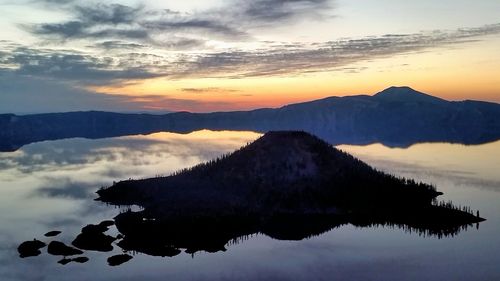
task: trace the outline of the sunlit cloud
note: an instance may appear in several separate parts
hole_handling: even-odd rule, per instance
[[[5,112],[24,107],[29,108],[45,97],[59,100],[53,102],[62,107],[65,101],[71,109],[145,110],[154,109],[203,111],[223,107],[240,109],[255,105],[275,106],[278,101],[296,101],[300,98],[265,97],[265,92],[257,93],[249,79],[293,78],[299,82],[304,76],[321,75],[325,73],[358,74],[373,71],[369,62],[426,52],[436,53],[462,47],[473,42],[485,42],[500,35],[500,23],[453,29],[438,28],[429,30],[339,38],[335,36],[308,37],[304,32],[295,34],[294,29],[304,26],[318,26],[321,30],[335,34],[337,24],[343,21],[338,15],[341,1],[327,0],[262,0],[252,1],[234,0],[205,2],[195,5],[191,3],[161,4],[145,0],[130,2],[103,3],[65,0],[50,0],[38,1],[24,0],[10,5],[31,9],[32,17],[10,19],[19,33],[27,36],[26,40],[9,37],[0,38],[0,87],[7,90],[0,97]],[[159,80],[175,82],[170,87],[153,89],[149,84]],[[255,98],[253,102],[235,106],[235,95]],[[54,17],[36,17],[37,10],[55,12]],[[247,81],[240,86],[226,85],[221,80]],[[190,83],[197,80],[212,79],[210,83]],[[281,94],[292,86],[282,84]],[[126,85],[137,85],[132,93]],[[385,86],[394,84],[388,76]],[[43,105],[44,110],[57,107]],[[291,31],[282,32],[285,27]],[[272,36],[281,33],[285,36]]]
[[[215,87],[209,87],[205,88],[185,88],[179,89],[183,92],[194,93],[230,93],[239,92],[238,90],[221,88]]]
[[[266,42],[265,47],[255,50],[240,50],[234,49],[221,52],[211,52],[207,53],[189,52],[178,54],[161,55],[144,52],[133,52],[111,56],[103,56],[82,52],[63,51],[30,47],[18,47],[2,54],[0,60],[1,65],[11,65],[10,69],[18,74],[43,77],[55,77],[66,80],[79,81],[90,84],[101,84],[112,83],[117,80],[129,80],[162,77],[175,79],[193,77],[222,77],[237,78],[297,74],[306,72],[325,71],[348,66],[354,63],[401,54],[427,50],[433,48],[479,40],[481,36],[500,34],[500,23],[474,28],[464,28],[453,31],[436,31],[411,34],[390,34],[376,37],[350,38],[334,41],[311,43],[292,43]]]

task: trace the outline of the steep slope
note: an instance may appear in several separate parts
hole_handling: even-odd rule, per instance
[[[393,86],[382,91],[374,95],[374,98],[385,101],[400,102],[407,102],[405,103],[414,102],[418,102],[439,104],[446,103],[447,101],[415,90],[409,87],[403,86],[405,87],[395,87]]]
[[[360,210],[387,209],[417,206],[429,206],[437,195],[441,195],[432,186],[398,178],[379,172],[357,159],[337,149],[318,138],[304,132],[269,132],[256,141],[229,155],[179,172],[169,177],[122,181],[106,189],[98,191],[100,200],[114,204],[135,204],[151,209],[161,209],[161,212],[186,213],[203,213],[208,212],[221,214],[240,213],[318,213]]]

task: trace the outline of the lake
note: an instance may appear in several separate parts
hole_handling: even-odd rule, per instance
[[[337,147],[351,153],[379,170],[433,184],[445,194],[439,200],[451,200],[458,205],[466,205],[478,210],[487,220],[454,236],[440,239],[434,236],[426,237],[394,227],[357,227],[346,225],[303,241],[287,241],[275,240],[261,234],[251,236],[226,246],[227,251],[214,253],[199,252],[192,254],[182,253],[172,258],[154,257],[134,253],[133,259],[118,267],[107,266],[106,258],[123,252],[116,245],[111,253],[86,252],[89,262],[82,264],[71,263],[64,266],[57,263],[60,257],[48,255],[45,248],[40,256],[21,259],[16,249],[21,242],[35,238],[48,242],[54,239],[42,235],[51,230],[63,231],[56,239],[69,244],[85,225],[112,218],[120,212],[118,208],[95,201],[97,188],[110,185],[115,181],[165,175],[232,151],[259,137],[259,133],[226,131],[218,132],[204,130],[187,134],[161,133],[93,140],[79,138],[30,144],[14,152],[0,152],[0,280],[277,280],[500,280],[500,141],[476,146],[441,143],[424,143],[405,148],[391,148],[378,144],[363,146],[342,145]],[[114,226],[108,233],[116,234]]]

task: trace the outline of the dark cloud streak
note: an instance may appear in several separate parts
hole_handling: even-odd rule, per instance
[[[252,1],[234,0],[229,2],[226,7],[188,14],[170,10],[154,11],[149,11],[142,5],[134,7],[117,4],[80,5],[69,1],[46,1],[46,3],[66,3],[66,10],[72,14],[73,19],[66,22],[20,25],[26,30],[35,35],[50,39],[58,39],[62,40],[106,38],[131,39],[156,45],[161,45],[154,38],[168,34],[177,36],[181,33],[198,40],[207,36],[227,40],[248,40],[252,38],[247,29],[257,26],[268,26],[277,25],[306,16],[314,16],[317,20],[326,11],[331,9],[331,0],[260,0]]]
[[[119,4],[98,4],[94,6],[76,6],[75,9],[78,18],[89,25],[106,24],[111,24],[115,25],[122,24],[131,24],[137,21],[138,18],[143,15],[143,6],[133,7],[128,6]]]
[[[464,43],[476,40],[480,40],[480,36],[500,34],[500,23],[476,28],[461,29],[454,31],[438,31],[399,35],[393,34],[376,37],[369,37],[357,39],[347,39],[322,43],[305,44],[301,43],[274,45],[264,50],[250,51],[238,51],[213,53],[206,55],[201,55],[183,72],[176,74],[180,76],[219,76],[235,78],[290,74],[298,74],[308,72],[326,71],[369,60],[388,57],[396,55],[426,50],[432,48]]]
[[[19,74],[50,78],[55,77],[59,79],[97,85],[129,80],[159,77],[173,78],[200,77],[220,77],[233,78],[306,73],[342,69],[353,63],[419,51],[477,40],[482,36],[500,34],[500,23],[476,28],[462,29],[454,31],[437,31],[412,34],[389,34],[384,36],[349,39],[319,43],[283,43],[269,42],[262,48],[253,51],[231,50],[223,52],[201,53],[192,52],[171,56],[150,54],[146,52],[128,52],[124,54],[111,56],[103,56],[87,54],[15,47],[9,52],[8,46],[0,56],[0,65],[11,65],[6,71],[14,71]],[[188,39],[178,38],[180,44],[203,44],[196,41],[192,42]],[[107,48],[111,48],[116,41],[109,41]]]
[[[208,87],[206,88],[183,88],[179,89],[183,92],[194,93],[200,93],[198,94],[207,93],[230,93],[239,92],[238,90],[221,88],[217,87]]]
[[[7,65],[11,68],[4,68],[4,71],[23,76],[28,76],[52,79],[59,81],[71,81],[86,85],[94,85],[107,84],[123,80],[136,79],[144,79],[158,77],[166,74],[151,67],[143,67],[146,65],[134,65],[134,58],[138,54],[131,54],[127,57],[118,58],[114,57],[101,57],[88,54],[69,51],[37,49],[22,47],[18,47],[0,56],[0,65]]]
[[[243,8],[239,11],[237,10],[235,14],[241,16],[248,21],[255,22],[262,24],[266,24],[275,23],[279,21],[293,19],[302,16],[312,15],[317,16],[321,15],[322,12],[331,8],[331,1],[325,0],[257,0],[253,1],[239,1],[239,6]]]

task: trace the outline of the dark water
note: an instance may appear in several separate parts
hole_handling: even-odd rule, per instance
[[[171,258],[153,257],[138,253],[128,262],[118,267],[108,267],[106,260],[109,256],[123,253],[117,246],[111,253],[86,252],[90,262],[63,266],[56,263],[60,258],[48,255],[42,250],[42,256],[19,259],[16,248],[20,242],[37,238],[48,242],[56,238],[47,238],[42,235],[51,229],[63,231],[56,239],[70,243],[84,225],[115,217],[121,210],[93,201],[97,187],[110,185],[115,180],[146,177],[169,173],[231,151],[257,138],[258,134],[247,132],[219,132],[201,131],[186,135],[163,133],[150,135],[96,140],[72,139],[31,144],[15,152],[0,154],[0,280],[269,280],[500,280],[500,142],[476,146],[467,146],[448,144],[418,144],[406,149],[391,149],[380,145],[340,147],[381,170],[434,184],[445,194],[441,199],[478,209],[487,221],[480,224],[479,229],[471,228],[451,238],[424,237],[396,228],[385,227],[363,228],[346,225],[310,239],[299,241],[281,241],[259,234],[226,245],[227,252],[183,254]],[[112,228],[109,233],[116,234],[116,229]]]

